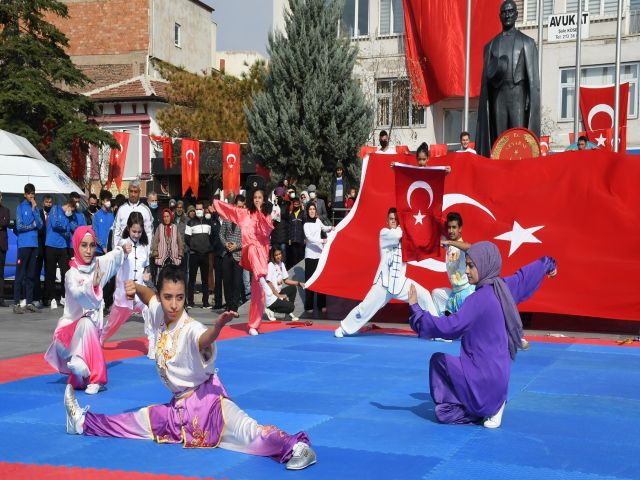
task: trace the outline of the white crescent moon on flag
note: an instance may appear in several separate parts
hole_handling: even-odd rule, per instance
[[[590,130],[593,130],[591,123],[594,116],[599,113],[605,113],[609,115],[611,120],[611,123],[610,127],[613,127],[614,121],[614,115],[615,113],[613,108],[609,105],[600,103],[602,104],[598,104],[591,108],[588,115],[588,125]]]
[[[232,169],[235,164],[237,159],[236,160],[236,155],[232,153],[229,153],[226,158],[227,165],[228,165],[230,169],[231,167]],[[233,162],[230,161],[230,159],[233,159]]]
[[[413,192],[418,189],[422,189],[426,190],[429,194],[430,200],[428,208],[432,205],[434,193],[431,187],[427,182],[423,181],[416,181],[412,183],[407,191],[407,203],[410,209],[412,208],[411,203],[411,196]]]
[[[190,160],[189,155],[191,154],[192,156],[191,161],[193,158],[194,160],[196,155],[194,150],[192,149],[190,149],[186,151],[185,156],[187,160]]]

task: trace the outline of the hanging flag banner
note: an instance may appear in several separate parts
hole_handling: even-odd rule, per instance
[[[173,167],[173,157],[172,144],[171,137],[165,136],[161,136],[151,135],[151,138],[155,141],[162,144],[163,156],[163,165],[165,170]]]
[[[589,140],[598,147],[613,151],[613,136],[615,92],[615,85],[608,86],[580,86],[580,107],[582,119]],[[626,152],[626,135],[629,89],[629,82],[620,85],[619,111],[619,152]]]
[[[193,194],[197,199],[198,195],[199,183],[199,141],[191,139],[183,139],[181,147],[182,180],[182,195],[184,196],[189,188],[191,188]]]
[[[107,189],[110,189],[111,185],[114,181],[119,192],[121,187],[124,171],[130,135],[129,132],[120,131],[118,132],[112,132],[113,137],[119,144],[121,148],[112,148],[111,150],[109,162],[109,170],[107,184]]]
[[[223,194],[222,199],[226,199],[230,193],[237,195],[240,189],[240,145],[232,142],[225,142],[222,148],[223,170]]]
[[[71,178],[77,181],[81,181],[84,179],[86,172],[86,156],[82,150],[80,139],[74,139],[72,144],[71,159]]]

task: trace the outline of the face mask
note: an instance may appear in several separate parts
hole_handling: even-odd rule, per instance
[[[89,211],[93,213],[97,212],[98,208],[96,205],[93,205],[89,207]]]
[[[209,213],[205,214],[205,219],[207,219],[207,220],[211,219],[211,215],[212,214]]]
[[[389,144],[390,143],[386,140],[380,140],[380,145],[382,149],[385,149]]]
[[[150,204],[149,205],[151,209],[157,209],[158,206],[157,202],[150,202]]]
[[[316,193],[314,192],[310,192],[309,194],[309,198],[312,200],[316,198]]]
[[[108,209],[111,207],[111,202],[109,201],[105,201],[104,203],[103,201],[103,206]]]
[[[202,218],[204,214],[203,210],[196,210],[196,215],[198,218]]]
[[[290,200],[291,199],[296,198],[296,194],[293,192],[292,191],[289,195]]]
[[[76,211],[78,212],[82,212],[83,210],[83,209],[82,205],[78,202],[76,204]]]
[[[69,211],[65,211],[65,216],[67,217],[71,217],[73,214],[73,212]]]
[[[45,212],[49,213],[51,209],[51,206],[44,206],[43,208]]]

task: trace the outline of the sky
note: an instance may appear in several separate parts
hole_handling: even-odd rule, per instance
[[[214,8],[213,19],[217,26],[217,51],[237,51],[250,50],[257,51],[266,56],[267,37],[271,29],[273,14],[273,0],[204,0]]]

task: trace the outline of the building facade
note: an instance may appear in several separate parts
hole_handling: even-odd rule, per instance
[[[353,73],[375,109],[375,124],[372,130],[371,143],[375,143],[380,130],[389,130],[392,143],[407,145],[413,150],[422,142],[448,144],[450,149],[458,149],[459,134],[462,128],[464,98],[449,98],[427,107],[411,104],[411,87],[406,67],[403,0],[346,0],[342,20],[341,32],[349,37],[358,50],[358,61]],[[542,53],[543,57],[542,78],[542,133],[551,136],[551,147],[559,151],[569,145],[569,132],[573,130],[573,105],[575,70],[575,41],[548,41],[548,30],[545,26]],[[582,41],[582,85],[601,85],[613,83],[613,69],[615,58],[615,40],[617,20],[617,0],[584,0],[584,10],[589,12],[590,22],[589,37]],[[638,148],[640,144],[638,77],[640,73],[640,0],[623,0],[623,12],[621,58],[622,62],[621,79],[630,83],[627,129],[627,149]],[[517,27],[537,41],[537,0],[516,0],[519,13]],[[549,16],[553,14],[577,12],[578,0],[544,0],[544,24],[548,25]],[[282,29],[286,0],[274,0],[274,29]],[[471,98],[470,103],[469,129],[473,138],[475,134],[478,98]]]
[[[154,65],[154,61],[163,61],[195,73],[208,73],[215,68],[216,26],[212,19],[213,8],[198,0],[63,0],[68,7],[69,19],[55,17],[51,19],[69,38],[68,52],[74,62],[93,82],[82,92],[96,100],[100,114],[94,119],[107,131],[129,131],[130,137],[124,174],[123,190],[127,188],[128,181],[136,179],[150,180],[153,173],[152,158],[161,154],[161,150],[156,150],[149,136],[160,134],[156,119],[157,112],[166,105],[166,84]],[[94,182],[92,190],[99,189],[99,176],[106,178],[109,152],[93,149],[88,173]]]

